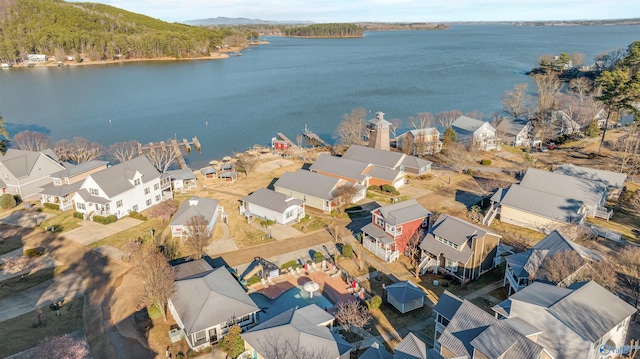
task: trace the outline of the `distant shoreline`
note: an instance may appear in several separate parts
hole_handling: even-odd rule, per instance
[[[163,57],[153,58],[135,58],[111,60],[91,60],[85,59],[81,62],[71,61],[64,61],[60,63],[54,60],[36,64],[32,67],[65,67],[105,65],[140,62],[171,61],[207,60],[214,60],[225,59],[231,56],[227,54],[238,52],[249,47],[249,45],[242,47],[231,47],[222,49],[217,53],[213,53],[209,56],[194,57],[188,58]],[[28,63],[25,61],[19,64],[14,64],[13,67],[20,68],[25,68],[29,67]],[[268,41],[260,41],[250,44],[252,45],[259,45],[268,44]]]

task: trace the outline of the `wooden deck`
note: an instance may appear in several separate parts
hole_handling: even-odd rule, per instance
[[[332,146],[322,139],[316,134],[310,131],[311,130],[306,130],[303,134],[308,142],[312,145],[318,147],[330,147]]]
[[[177,160],[179,165],[181,169],[187,169],[189,168],[184,158],[181,146],[184,146],[185,150],[190,153],[192,150],[192,145],[196,150],[201,151],[201,145],[198,139],[194,136],[191,141],[183,138],[181,142],[176,139],[171,139],[168,143],[164,141],[156,142],[158,143],[151,142],[145,145],[138,143],[138,153],[141,155],[146,152],[150,152],[152,153],[157,150],[166,151],[168,147],[173,149],[177,155]]]

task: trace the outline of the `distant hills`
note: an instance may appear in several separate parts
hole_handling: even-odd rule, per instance
[[[250,25],[306,25],[314,23],[310,21],[277,21],[257,19],[242,18],[216,17],[212,18],[190,20],[182,21],[181,23],[194,26],[218,26],[227,25],[231,26]]]

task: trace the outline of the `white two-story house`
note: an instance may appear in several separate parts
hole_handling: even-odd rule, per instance
[[[461,116],[452,123],[452,129],[456,132],[457,138],[460,142],[464,142],[469,145],[485,151],[496,150],[501,150],[501,140],[497,135],[496,130],[490,123],[465,116]]]
[[[139,156],[129,161],[121,163],[90,175],[84,181],[73,197],[76,211],[84,214],[84,219],[92,219],[94,215],[104,216],[115,215],[118,219],[132,212],[141,212],[162,201],[172,198],[170,178],[166,176],[162,176],[145,156]]]

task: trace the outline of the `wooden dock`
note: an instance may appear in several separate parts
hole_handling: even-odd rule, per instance
[[[176,139],[172,139],[167,142],[163,141],[157,142],[158,143],[150,142],[149,144],[145,145],[138,143],[138,151],[140,155],[145,154],[143,153],[148,152],[152,154],[156,151],[167,151],[168,148],[173,148],[173,150],[176,154],[176,159],[181,169],[187,169],[189,168],[184,158],[181,146],[184,146],[185,149],[189,154],[192,150],[192,145],[196,150],[201,151],[201,145],[198,139],[194,136],[191,141],[184,139],[180,142]]]
[[[316,147],[330,147],[332,146],[322,139],[316,134],[311,131],[305,125],[305,129],[303,133],[307,141],[307,142]]]
[[[277,138],[288,143],[290,148],[295,149],[298,147],[297,145],[286,136],[282,133],[278,132],[277,134]]]

